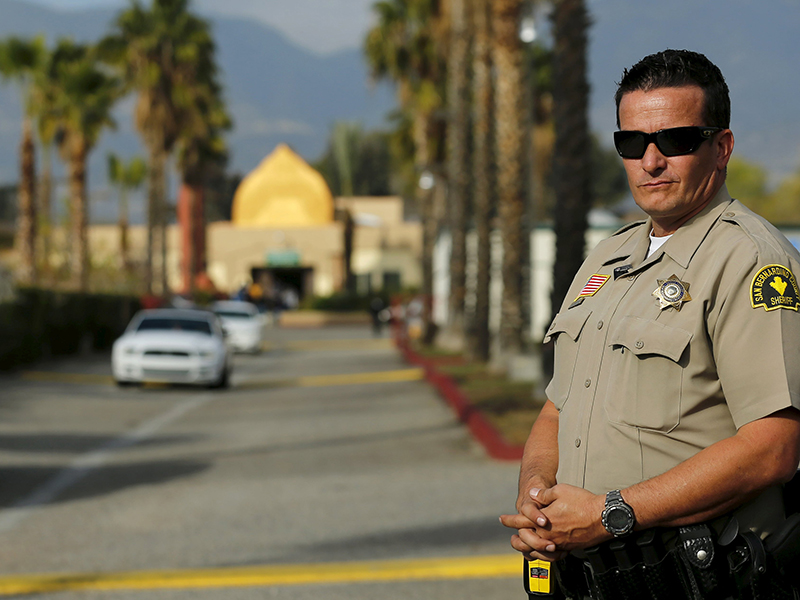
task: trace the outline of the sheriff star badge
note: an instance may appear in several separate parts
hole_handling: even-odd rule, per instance
[[[680,280],[675,274],[666,279],[657,279],[658,287],[653,291],[652,295],[658,299],[659,306],[662,310],[671,306],[680,311],[683,303],[692,299],[689,293],[689,284]]]

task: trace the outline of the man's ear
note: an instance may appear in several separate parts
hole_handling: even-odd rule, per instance
[[[726,129],[719,133],[715,142],[717,153],[717,170],[724,171],[731,157],[734,146],[734,137],[732,132],[730,129]]]

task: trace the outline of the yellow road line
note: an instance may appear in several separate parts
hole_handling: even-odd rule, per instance
[[[21,374],[22,379],[30,381],[84,384],[114,384],[112,376],[91,374],[81,374],[57,372],[35,371],[26,371]]]
[[[288,387],[322,387],[378,383],[387,383],[413,381],[424,379],[424,370],[418,368],[376,372],[302,377],[294,379],[274,379],[252,380],[237,384],[234,389],[240,390],[249,389],[258,389]]]
[[[488,556],[335,563],[308,564],[186,570],[95,573],[32,574],[0,577],[0,596],[80,590],[116,590],[239,587],[279,586],[388,581],[446,580],[519,577],[522,562],[518,555],[492,555]]]
[[[363,349],[367,350],[382,349],[393,349],[393,342],[387,338],[385,339],[365,339],[331,340],[295,341],[286,343],[285,347],[290,350],[326,350],[331,351],[347,349]]]
[[[419,368],[407,369],[389,371],[353,374],[343,374],[320,376],[310,376],[298,378],[295,385],[299,387],[318,387],[357,384],[415,381],[424,378],[424,370]]]
[[[417,368],[387,371],[349,374],[341,374],[317,376],[309,376],[292,379],[274,379],[252,380],[236,385],[234,389],[255,389],[285,387],[322,387],[346,385],[416,381],[424,378],[424,370]],[[100,375],[54,372],[26,371],[21,374],[22,379],[30,381],[60,383],[113,385],[113,377]],[[156,382],[146,382],[143,387],[165,387],[169,385]]]

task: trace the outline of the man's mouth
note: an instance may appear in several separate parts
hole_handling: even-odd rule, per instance
[[[667,180],[653,180],[655,181],[650,181],[642,183],[639,187],[649,188],[652,189],[666,186],[675,182]]]

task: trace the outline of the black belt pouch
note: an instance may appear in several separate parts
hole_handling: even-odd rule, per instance
[[[785,514],[789,516],[796,513],[800,513],[800,470],[798,470],[793,478],[783,486],[783,493],[785,510]]]
[[[765,543],[765,549],[770,560],[777,568],[785,580],[795,587],[800,587],[800,512],[789,517],[782,527],[766,538]]]

